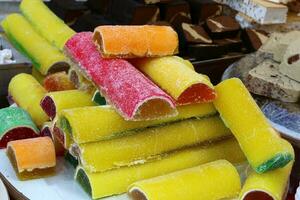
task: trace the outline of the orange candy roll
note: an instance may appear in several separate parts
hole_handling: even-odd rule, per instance
[[[176,32],[169,26],[143,25],[145,26],[99,26],[94,30],[93,39],[99,50],[104,58],[117,57],[122,58],[145,57],[152,57],[172,55],[178,53],[178,36]]]
[[[58,91],[71,90],[75,89],[75,88],[74,84],[70,81],[68,76],[66,72],[59,72],[49,75],[44,79],[43,84],[45,89],[49,92]]]
[[[53,175],[55,172],[56,161],[55,150],[54,145],[50,137],[38,137],[38,138],[19,140],[9,142],[7,146],[7,154],[20,180],[24,180],[44,177],[45,176]]]

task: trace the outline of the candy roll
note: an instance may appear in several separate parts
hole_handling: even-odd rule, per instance
[[[100,26],[94,29],[93,39],[99,50],[103,56],[107,58],[114,57],[126,58],[143,57],[159,57],[171,55],[178,53],[178,37],[176,32],[172,28],[168,26],[163,26],[146,25],[142,26]]]
[[[67,90],[71,90],[75,89],[75,87],[71,81],[70,81],[66,72],[59,72],[57,73],[56,73],[49,75],[44,79],[43,83],[44,87],[48,92],[61,91]]]
[[[97,90],[96,90],[93,95],[92,100],[92,101],[98,105],[105,105],[107,104],[105,98],[101,96],[101,93]]]
[[[53,120],[57,115],[57,113],[61,112],[62,110],[67,109],[79,107],[93,106],[95,105],[92,101],[92,96],[89,94],[85,92],[77,90],[65,90],[67,91],[62,91],[50,92],[45,95],[40,104],[45,113],[49,116],[49,118]]]
[[[75,151],[80,151],[79,156],[83,167],[91,172],[99,172],[124,166],[130,166],[140,162],[148,162],[154,159],[159,159],[165,154],[175,150],[194,145],[200,144],[205,142],[218,140],[230,136],[231,134],[230,130],[226,128],[221,120],[217,117],[210,117],[212,118],[186,120],[164,126],[149,128],[131,135],[111,140],[82,144],[75,147]]]
[[[59,18],[52,12],[49,9],[41,0],[22,0],[20,7],[21,12],[37,31],[53,45],[55,45],[58,49],[62,50],[67,40],[73,36],[76,33],[69,27]]]
[[[66,71],[69,67],[68,63],[65,56],[57,49],[50,44],[35,31],[32,26],[22,15],[18,14],[9,14],[2,22],[2,26],[8,38],[18,50],[28,57],[32,62],[35,68],[43,75],[50,74],[59,71]]]
[[[294,162],[290,162],[289,164],[282,168],[278,169],[262,174],[258,174],[254,172],[251,172],[244,185],[240,194],[240,199],[243,200],[255,200],[259,199],[274,200],[280,200],[285,199],[286,192],[288,185],[289,178],[291,171],[293,163]]]
[[[190,68],[191,63],[179,57],[173,56],[168,57],[155,58],[143,59],[137,59],[132,63],[136,66],[144,73],[154,82],[175,99],[177,104],[181,105],[186,104],[196,103],[203,102],[209,102],[213,101],[216,97],[216,93],[213,86],[207,78],[203,75],[196,72]]]
[[[237,196],[241,189],[241,184],[239,175],[234,166],[226,160],[220,160],[213,162],[191,168],[186,169],[150,179],[140,181],[132,184],[129,188],[129,194],[133,200],[156,200],[160,199],[169,200],[186,200],[203,199],[207,200],[226,199],[231,199]]]
[[[23,180],[39,178],[51,175],[54,175],[55,171],[56,162],[55,151],[53,143],[50,137],[39,137],[38,138],[19,140],[9,142],[7,146],[7,154],[20,180]]]
[[[224,122],[237,139],[249,162],[253,169],[258,173],[262,173],[279,168],[283,167],[289,163],[294,158],[292,146],[286,141],[280,138],[279,134],[273,129],[258,106],[257,105],[246,88],[240,80],[236,78],[232,78],[221,83],[215,87],[218,97],[214,102],[215,107],[219,112]]]
[[[75,35],[66,43],[65,48],[66,53],[70,56],[73,61],[79,64],[79,67],[89,79],[93,81],[100,91],[102,96],[108,101],[111,106],[112,104],[126,120],[145,120],[156,119],[176,115],[177,113],[173,99],[163,91],[155,85],[139,71],[127,61],[120,59],[103,59],[98,51],[92,41],[92,33],[87,32],[83,32]]]
[[[10,141],[23,139],[36,137],[39,136],[39,131],[38,129],[32,120],[29,114],[24,110],[20,108],[16,107],[10,107],[6,108],[0,109],[0,122],[1,120],[0,129],[0,148],[6,148],[8,142]]]
[[[158,120],[144,121],[127,121],[122,118],[111,106],[103,106],[91,107],[77,108],[66,110],[64,110],[59,114],[57,124],[59,128],[63,131],[64,136],[68,141],[70,137],[78,144],[103,140],[108,139],[116,138],[134,131],[142,130],[146,128],[191,118],[199,118],[209,116],[216,114],[216,111],[213,104],[196,104],[192,105],[179,106],[177,109],[179,114],[176,116]]]
[[[44,124],[43,123],[48,121],[49,119],[40,106],[40,102],[46,93],[46,91],[31,75],[25,74],[19,74],[14,77],[11,80],[8,87],[9,94],[13,97],[12,98],[17,105],[27,111],[30,115],[37,126],[40,127]]]
[[[204,146],[198,146],[174,152],[165,157],[155,161],[139,165],[128,167],[124,167],[117,169],[99,173],[90,173],[80,166],[76,169],[75,178],[80,184],[86,192],[90,194],[93,199],[101,198],[127,192],[127,187],[137,181],[146,179],[166,174],[188,168],[193,167],[220,159],[225,159],[233,163],[245,162],[245,158],[238,144],[234,139],[230,139],[212,145]]]

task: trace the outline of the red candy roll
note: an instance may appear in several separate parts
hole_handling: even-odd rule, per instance
[[[75,35],[66,42],[65,51],[72,61],[78,64],[77,66],[82,73],[97,86],[102,95],[110,104],[114,106],[119,113],[127,120],[145,120],[158,119],[164,117],[177,115],[174,101],[170,96],[153,83],[144,75],[126,60],[120,59],[104,59],[98,51],[92,40],[92,32],[82,32]]]

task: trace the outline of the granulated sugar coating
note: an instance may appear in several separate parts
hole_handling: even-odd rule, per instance
[[[173,99],[158,87],[127,61],[122,59],[106,59],[102,58],[92,40],[92,32],[83,32],[75,35],[66,43],[65,48],[66,53],[79,65],[78,67],[93,81],[107,101],[116,108],[121,115],[127,120],[147,120],[160,118],[168,116],[176,115],[177,113]]]

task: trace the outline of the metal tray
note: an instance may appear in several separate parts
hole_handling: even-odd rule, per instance
[[[17,62],[10,64],[0,64],[0,108],[4,107],[8,104],[6,99],[7,95],[8,85],[12,77],[20,73],[28,73],[30,74],[32,70],[32,65],[30,61],[22,55],[7,41],[5,37],[0,35],[0,50],[7,48],[12,50],[13,58]]]

